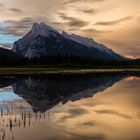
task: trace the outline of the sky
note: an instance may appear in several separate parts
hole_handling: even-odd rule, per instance
[[[21,0],[0,0],[0,47],[4,47],[10,49],[15,41],[25,35],[29,31],[32,26],[33,22],[44,22],[58,30],[61,31],[63,30],[69,33],[72,33],[92,38],[98,42],[104,44],[108,47],[119,53],[128,57],[137,58],[135,57],[140,57],[140,0],[79,0]]]

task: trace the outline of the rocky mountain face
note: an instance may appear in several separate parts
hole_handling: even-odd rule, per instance
[[[92,59],[101,60],[120,60],[124,59],[124,57],[116,53],[102,44],[95,42],[93,39],[80,36],[73,34],[68,34],[65,32],[60,33],[51,27],[43,23],[37,24],[39,23],[34,23],[31,30],[22,38],[15,42],[13,46],[12,51],[24,57],[29,59],[34,58],[38,58],[44,56],[70,56],[84,57]]]

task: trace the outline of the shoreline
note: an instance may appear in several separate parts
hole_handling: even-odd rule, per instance
[[[105,69],[93,68],[95,69],[91,68],[0,68],[0,75],[30,75],[34,74],[32,75],[45,74],[90,74],[94,73],[92,74],[101,73],[140,73],[140,68],[121,68],[113,69],[115,68],[110,69],[104,68]]]

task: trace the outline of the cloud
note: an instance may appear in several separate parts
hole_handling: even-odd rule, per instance
[[[74,117],[83,115],[89,113],[88,110],[81,108],[72,108],[68,110],[67,113],[69,114],[64,115],[61,119],[62,122],[66,121],[68,119],[74,118]]]
[[[140,21],[140,17],[137,17],[137,21],[139,22]]]
[[[65,5],[68,4],[80,2],[93,2],[91,3],[96,2],[102,2],[106,0],[62,0],[61,4]]]
[[[9,11],[18,13],[22,13],[24,12],[20,9],[14,8],[8,8],[10,9],[6,9]]]
[[[65,21],[65,24],[69,27],[79,27],[79,28],[87,26],[89,23],[89,22],[79,19],[75,17],[66,16],[65,14],[61,13],[60,12],[59,17]]]
[[[1,28],[0,31],[1,34],[7,34],[15,36],[22,36],[27,32],[28,32],[34,22],[34,20],[30,17],[26,17],[24,18],[23,18],[19,20],[5,20],[4,22],[5,24],[9,24],[9,26],[4,27],[6,28]]]
[[[34,19],[30,17],[24,17],[26,18],[22,18],[19,20],[7,20],[3,21],[2,25],[6,25],[1,28],[0,29],[0,47],[1,47],[5,48],[10,49],[12,48],[12,44],[22,36],[23,36],[30,30],[33,23],[34,23]]]
[[[77,9],[76,10],[76,11],[81,13],[82,14],[95,15],[97,12],[98,11],[92,8],[84,8],[86,7],[83,8],[79,9],[81,8]]]
[[[52,21],[51,24],[55,25],[53,26],[59,26],[57,27],[63,29],[65,22]]]
[[[69,109],[68,112],[69,114],[74,115],[81,115],[89,112],[85,109],[81,108],[75,108],[77,109],[73,108],[71,109]]]
[[[117,28],[113,27],[109,29],[111,29],[114,31],[106,34],[101,35],[100,33],[99,40],[100,42],[104,42],[106,45],[110,47],[114,50],[124,55],[134,57],[140,57],[140,48],[139,50],[140,42],[140,25],[138,21],[136,20],[132,20],[127,23],[128,24],[121,25]]]
[[[6,43],[4,44],[0,43],[0,47],[2,48],[11,49],[13,45],[12,43],[10,44],[11,43]]]
[[[1,3],[0,4],[0,8],[3,7],[5,6]]]
[[[140,34],[139,28],[140,14],[139,9],[140,1],[136,0],[132,1],[132,0],[125,1],[117,0],[119,1],[107,0],[42,0],[38,1],[34,0],[0,0],[0,22],[5,24],[7,19],[12,22],[7,23],[11,25],[4,29],[0,29],[1,33],[17,35],[23,36],[27,32],[28,32],[33,22],[40,22],[53,23],[49,25],[54,25],[57,29],[61,29],[75,34],[84,35],[91,37],[108,46],[114,50],[122,54],[128,54],[135,56],[135,54],[139,56],[139,50],[135,52],[140,45],[140,40],[139,42]],[[30,17],[32,18],[30,22],[24,21],[26,22],[21,24],[20,21],[25,17]],[[63,18],[59,17],[59,12],[64,13]],[[128,21],[124,24],[119,24],[125,21]],[[133,18],[133,16],[137,18],[137,19]],[[131,50],[128,48],[134,48]],[[132,15],[132,16],[128,16],[128,15]],[[117,26],[110,26],[115,25]]]
[[[82,9],[78,11],[85,13],[86,14],[95,14],[97,11],[92,8],[90,9]]]
[[[100,21],[95,23],[94,25],[99,25],[106,26],[115,25],[128,20],[133,18],[131,17],[133,16],[127,16],[129,17],[125,17],[114,21]]]
[[[122,117],[128,119],[132,119],[130,116],[120,113],[114,110],[95,110],[96,113],[101,114],[105,114],[116,115],[120,117]]]
[[[135,49],[132,47],[128,47],[127,50],[127,54],[125,55],[129,54],[128,55],[136,57],[140,56],[140,48],[135,48]]]
[[[96,133],[92,133],[92,135],[87,135],[89,136],[82,134],[78,134],[71,132],[66,132],[65,130],[65,132],[69,137],[70,135],[70,139],[79,140],[105,140],[106,139],[105,135]]]
[[[87,127],[92,127],[96,125],[96,122],[94,121],[89,121],[81,123],[82,126]]]
[[[95,100],[94,103],[91,99],[91,101],[87,102],[84,103],[84,106],[91,107],[95,106],[94,107],[96,106],[105,105],[112,105],[112,103],[105,101],[101,101],[97,100],[99,101]]]
[[[81,30],[82,34],[84,34],[86,36],[92,37],[96,37],[104,34],[112,32],[113,31],[107,30],[99,30],[92,28],[86,28],[88,29],[83,29]]]

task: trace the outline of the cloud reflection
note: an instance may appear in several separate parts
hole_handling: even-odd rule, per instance
[[[126,115],[114,110],[95,110],[96,113],[100,114],[104,114],[115,115],[128,119],[132,119],[130,116]]]

